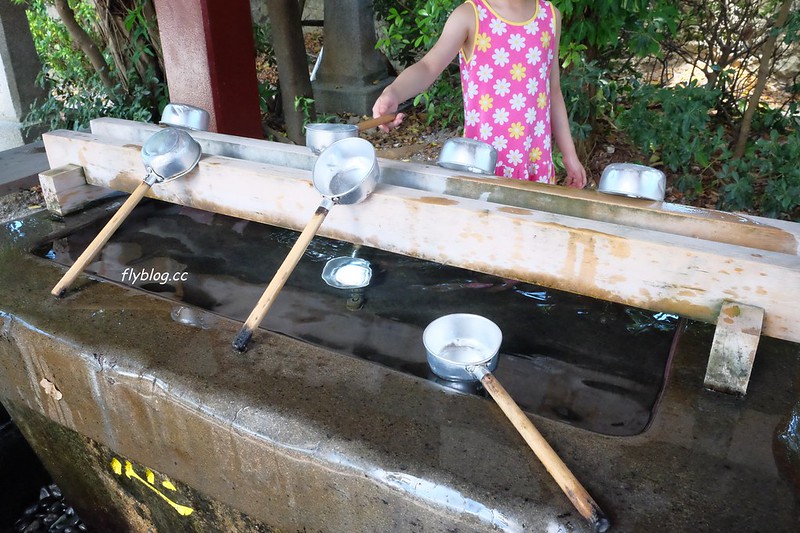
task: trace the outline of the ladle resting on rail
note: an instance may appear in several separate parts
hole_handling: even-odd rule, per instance
[[[313,184],[323,198],[312,218],[307,224],[237,335],[233,342],[234,349],[241,352],[245,351],[255,331],[263,320],[281,289],[294,269],[332,207],[337,204],[354,204],[363,201],[372,192],[378,181],[379,171],[374,148],[368,141],[354,136],[337,141],[324,150],[316,161],[312,171]]]
[[[151,136],[142,146],[141,155],[147,174],[138,186],[51,291],[54,296],[61,297],[85,268],[96,256],[114,233],[154,184],[167,182],[178,178],[190,172],[198,163],[202,153],[200,145],[185,130],[174,127],[167,127]]]

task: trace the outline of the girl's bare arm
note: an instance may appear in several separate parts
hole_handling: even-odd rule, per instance
[[[416,63],[407,68],[388,86],[384,90],[373,106],[373,116],[376,117],[395,112],[400,103],[421,93],[431,85],[458,53],[461,48],[465,48],[473,36],[475,24],[475,11],[471,4],[465,3],[455,9],[448,19],[437,42],[425,56]],[[397,120],[380,128],[386,131],[397,126],[402,121],[403,115],[399,114]]]
[[[578,157],[572,137],[565,103],[560,84],[559,43],[561,28],[561,17],[560,13],[556,7],[556,33],[554,37],[554,57],[550,77],[551,101],[551,122],[553,137],[562,155],[567,174],[565,185],[582,189],[586,184],[586,172]]]

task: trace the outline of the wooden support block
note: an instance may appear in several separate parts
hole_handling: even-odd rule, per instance
[[[704,382],[707,388],[724,393],[742,395],[746,393],[764,321],[764,309],[731,301],[724,301],[718,319]]]
[[[39,173],[39,179],[46,204],[48,210],[61,216],[81,210],[91,202],[106,197],[119,194],[117,190],[87,184],[82,167],[72,164],[68,164]]]

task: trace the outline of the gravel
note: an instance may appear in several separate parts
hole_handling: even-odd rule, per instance
[[[82,521],[73,508],[65,502],[61,491],[56,484],[51,484],[40,489],[38,501],[26,508],[22,516],[15,522],[13,531],[17,533],[76,533],[88,531],[87,527]]]

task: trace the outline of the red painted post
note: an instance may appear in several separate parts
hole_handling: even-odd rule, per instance
[[[249,0],[229,0],[225,2],[210,0],[155,0],[170,98],[172,102],[194,105],[208,110],[211,116],[209,131],[263,139],[263,129],[261,121],[255,62],[255,51]]]

